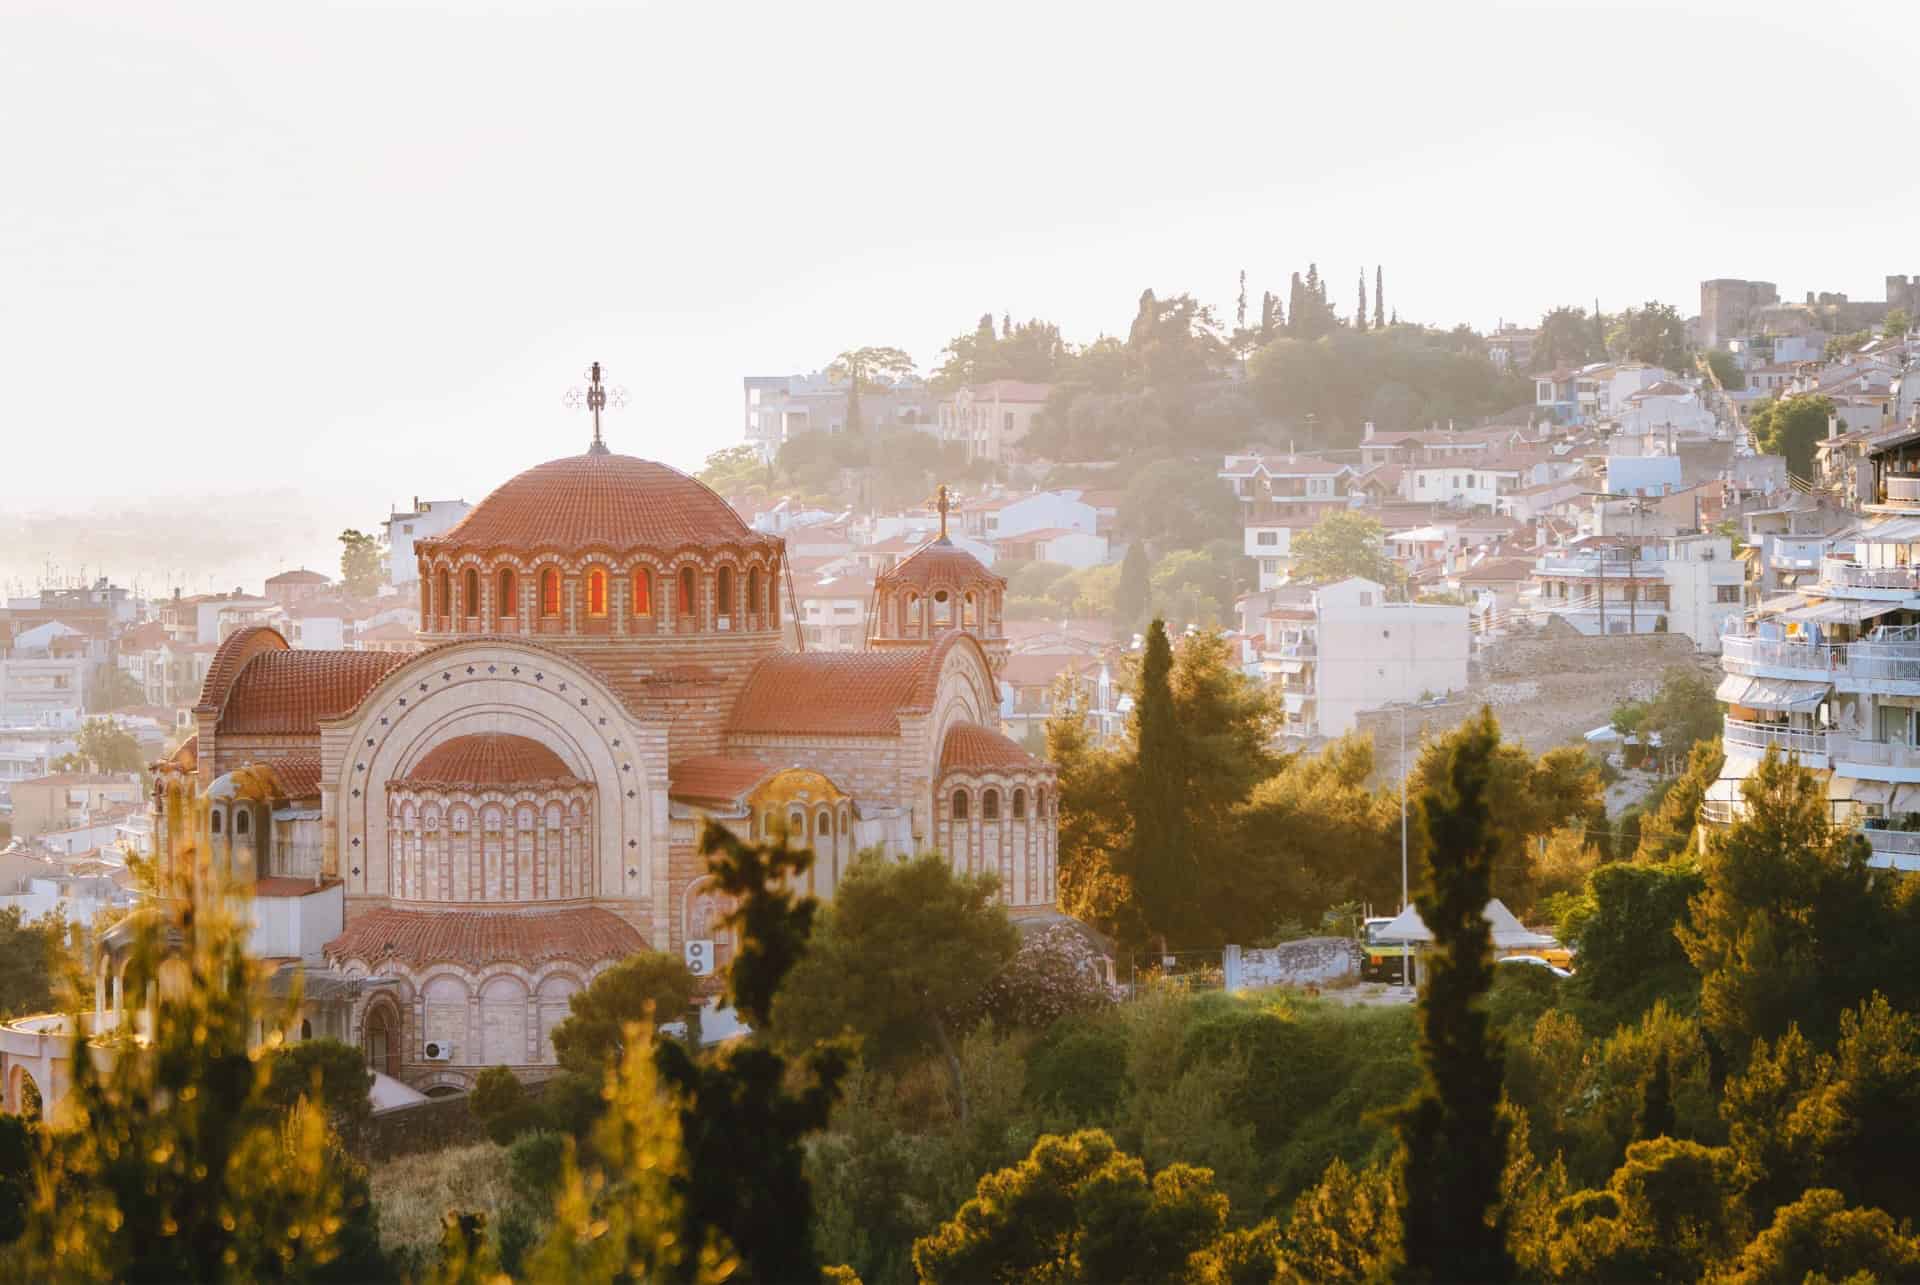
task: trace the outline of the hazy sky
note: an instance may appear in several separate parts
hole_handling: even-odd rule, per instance
[[[1388,303],[1408,319],[1487,326],[1565,302],[1669,300],[1694,313],[1701,278],[1731,274],[1880,299],[1884,272],[1920,272],[1914,10],[1896,3],[1549,6],[1305,4],[587,5],[0,3],[0,511],[66,506],[89,495],[194,494],[293,484],[325,511],[372,520],[414,493],[474,499],[521,467],[584,447],[588,430],[560,399],[595,357],[634,395],[609,432],[614,448],[688,466],[741,436],[741,374],[810,370],[848,345],[898,344],[930,369],[944,342],[985,310],[1054,319],[1073,340],[1125,327],[1140,289],[1190,290],[1228,314],[1242,266],[1254,296],[1316,259],[1345,311],[1360,267],[1384,262]]]

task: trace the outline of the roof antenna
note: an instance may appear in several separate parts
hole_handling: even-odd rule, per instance
[[[606,455],[610,453],[603,440],[601,425],[601,413],[610,406],[617,409],[625,406],[628,400],[625,388],[609,388],[603,384],[601,363],[594,361],[586,373],[590,383],[584,391],[577,388],[568,391],[562,402],[570,409],[577,409],[583,405],[591,412],[593,420],[593,436],[587,455]]]

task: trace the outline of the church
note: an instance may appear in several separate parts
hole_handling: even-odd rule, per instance
[[[994,872],[1010,913],[1044,914],[1056,900],[1056,773],[998,731],[1004,580],[950,542],[943,533],[877,579],[865,651],[809,654],[792,622],[784,540],[750,529],[715,491],[673,468],[608,450],[596,417],[590,450],[535,466],[499,486],[454,527],[417,545],[421,652],[295,650],[272,628],[245,628],[224,640],[194,710],[198,731],[158,774],[191,773],[212,805],[204,841],[218,867],[253,885],[254,950],[304,971],[304,1030],[362,1046],[372,1067],[427,1092],[467,1089],[480,1069],[500,1064],[534,1077],[555,1065],[549,1034],[593,976],[638,950],[662,950],[724,966],[731,950],[696,842],[708,819],[755,841],[780,836],[817,854],[805,890],[829,900],[858,853],[945,853],[959,872]]]

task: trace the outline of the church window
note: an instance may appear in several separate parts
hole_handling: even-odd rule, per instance
[[[974,593],[968,592],[963,599],[963,611],[961,624],[963,628],[977,627],[979,623],[977,600]]]
[[[312,1039],[312,1028],[310,1020],[303,1019],[301,1023],[300,1034],[300,1040],[305,1041]]]
[[[498,583],[497,614],[504,618],[512,618],[517,615],[514,572],[511,568],[503,568],[499,574]]]
[[[441,568],[436,577],[437,608],[440,615],[447,616],[452,614],[450,577],[447,569]]]
[[[541,598],[543,615],[556,616],[561,614],[562,601],[560,577],[556,569],[549,567],[541,572]]]
[[[463,601],[460,615],[467,617],[475,617],[479,615],[481,592],[478,572],[472,568],[468,568],[463,577]]]
[[[241,809],[235,814],[234,833],[243,836],[249,834],[249,814],[245,809]]]
[[[723,566],[717,572],[716,581],[717,615],[724,621],[729,619],[733,613],[734,585],[734,574],[732,568]]]
[[[695,613],[696,584],[695,573],[693,567],[681,567],[678,580],[678,598],[676,604],[676,611],[682,618],[692,618]]]
[[[761,610],[761,572],[757,566],[749,568],[747,582],[747,609],[750,615]]]
[[[587,579],[587,589],[588,611],[591,616],[604,617],[607,613],[607,578],[603,569],[595,568],[589,572]]]
[[[934,623],[937,628],[946,628],[952,624],[953,604],[950,594],[945,590],[940,590],[934,596]]]
[[[833,835],[833,818],[829,812],[822,811],[816,815],[815,830],[816,837],[829,838]]]
[[[215,810],[210,813],[210,819],[211,833],[217,835],[222,834],[222,815],[220,811]]]
[[[1012,819],[1021,820],[1025,818],[1026,800],[1026,791],[1021,788],[1015,788],[1012,797]]]
[[[982,800],[982,819],[988,821],[999,821],[999,794],[997,790],[989,789],[984,792]]]
[[[969,802],[967,793],[963,790],[956,790],[953,794],[951,804],[951,814],[953,819],[957,821],[968,820]]]
[[[636,569],[633,576],[633,615],[650,615],[652,611],[652,577],[649,568],[642,567]]]

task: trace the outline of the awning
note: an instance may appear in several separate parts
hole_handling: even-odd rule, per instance
[[[1277,671],[1284,674],[1298,674],[1304,671],[1304,662],[1297,660],[1282,660],[1273,666]]]
[[[1706,790],[1705,799],[1724,802],[1738,802],[1742,800],[1741,784],[1757,767],[1760,760],[1749,756],[1729,754],[1725,758],[1719,777]]]
[[[1283,702],[1286,712],[1290,714],[1298,714],[1302,709],[1307,698],[1304,693],[1283,693]]]
[[[1500,899],[1494,898],[1483,907],[1482,915],[1488,922],[1493,946],[1502,949],[1544,947],[1557,944],[1553,937],[1527,930]],[[1434,936],[1414,906],[1409,906],[1375,933],[1378,940],[1389,942],[1431,942]]]
[[[1723,703],[1773,711],[1812,710],[1827,696],[1831,688],[1826,684],[1812,681],[1745,677],[1738,675],[1726,675],[1716,690],[1716,698]]]
[[[1891,801],[1896,788],[1893,783],[1859,779],[1850,779],[1846,788],[1847,792],[1846,797],[1856,804],[1887,806]],[[1829,796],[1833,797],[1833,788],[1829,789]]]
[[[1779,613],[1780,620],[1826,625],[1863,622],[1902,609],[1903,604],[1899,602],[1864,602],[1829,600],[1815,605]]]
[[[1756,609],[1756,616],[1772,616],[1800,607],[1805,601],[1805,597],[1798,593],[1788,593],[1774,596],[1761,602]]]

